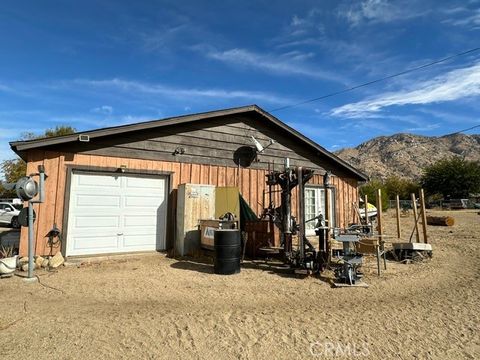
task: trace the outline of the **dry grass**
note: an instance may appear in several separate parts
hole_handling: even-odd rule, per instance
[[[479,287],[480,216],[471,211],[447,212],[456,219],[456,225],[450,228],[428,227],[435,254],[430,262],[407,265],[390,262],[388,271],[380,278],[376,277],[374,262],[368,264],[365,281],[371,286],[367,289],[333,289],[325,281],[313,277],[299,278],[275,269],[260,269],[250,263],[238,276],[214,276],[210,264],[169,259],[159,254],[104,262],[87,266],[62,268],[58,273],[39,273],[42,283],[64,290],[64,294],[37,284],[28,284],[18,277],[0,280],[2,307],[0,325],[13,324],[0,331],[0,347],[3,358],[34,356],[38,358],[136,358],[285,359],[316,358],[311,354],[350,358],[355,345],[358,357],[381,359],[393,358],[408,359],[473,359],[480,353],[478,296]],[[394,234],[394,219],[387,213],[385,219],[387,232]],[[411,231],[411,219],[402,219],[406,233]],[[329,355],[325,353],[325,346],[336,346]]]

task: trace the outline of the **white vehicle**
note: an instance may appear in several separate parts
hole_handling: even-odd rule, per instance
[[[0,224],[5,224],[10,225],[14,228],[20,228],[20,225],[18,221],[18,216],[20,212],[20,210],[16,208],[13,204],[6,202],[0,202]]]

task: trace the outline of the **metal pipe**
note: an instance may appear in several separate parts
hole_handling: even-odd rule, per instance
[[[28,278],[31,279],[33,278],[34,262],[33,260],[34,256],[34,232],[33,223],[34,219],[33,212],[33,203],[43,203],[45,199],[45,171],[43,165],[38,165],[39,174],[38,172],[39,180],[38,199],[28,201]]]
[[[305,207],[303,175],[303,169],[300,165],[297,169],[298,193],[298,219],[299,229],[298,233],[299,245],[299,253],[301,261],[303,262],[305,257]]]
[[[330,251],[329,245],[330,243],[331,229],[333,229],[332,215],[330,210],[330,198],[331,194],[330,187],[326,186],[324,191],[325,201],[325,221],[327,229],[325,231],[325,250],[328,255]]]
[[[29,201],[28,204],[28,278],[33,278],[33,269],[34,263],[33,259],[34,253],[34,239],[33,218],[33,205],[31,201]]]
[[[284,253],[289,254],[292,250],[292,244],[291,213],[291,203],[290,174],[290,170],[286,171],[285,181],[282,185],[281,201],[282,213],[282,233],[284,245]]]
[[[44,169],[38,169],[40,170],[39,175],[39,197],[37,201],[37,202],[42,203],[44,202],[45,194],[45,190],[44,192],[45,187],[44,186],[45,178],[45,174],[43,170]]]
[[[291,232],[291,195],[289,191],[288,190],[284,190],[281,195],[282,197],[282,203],[283,217],[283,231],[288,234],[292,233]]]
[[[270,182],[268,182],[268,206],[269,208],[272,203],[272,186]],[[268,162],[268,171],[269,175],[273,170],[270,167],[270,162]]]

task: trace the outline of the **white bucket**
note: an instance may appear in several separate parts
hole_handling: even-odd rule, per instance
[[[14,255],[16,256],[0,259],[0,274],[4,275],[5,274],[9,274],[13,273],[16,269],[17,259],[18,255]]]

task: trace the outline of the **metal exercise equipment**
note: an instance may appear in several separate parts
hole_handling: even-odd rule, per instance
[[[267,182],[271,199],[272,186],[280,185],[281,191],[281,203],[279,207],[275,208],[272,201],[270,201],[269,207],[264,210],[264,218],[267,218],[274,222],[281,232],[281,246],[283,250],[284,260],[292,266],[298,268],[309,270],[316,273],[324,270],[328,259],[328,246],[326,242],[325,232],[322,230],[318,233],[321,239],[319,249],[315,248],[306,237],[305,228],[306,222],[316,220],[322,221],[319,216],[306,221],[305,216],[305,184],[315,175],[313,170],[300,167],[290,167],[289,158],[285,160],[285,166],[284,171],[270,171],[267,175]],[[297,218],[292,215],[292,190],[297,187]],[[295,249],[292,243],[292,239],[295,234],[298,239],[298,245]]]
[[[361,281],[362,275],[359,270],[359,268],[362,264],[363,260],[363,255],[356,252],[356,245],[361,239],[361,234],[341,234],[335,237],[336,241],[342,242],[343,248],[343,252],[341,256],[339,256],[340,266],[335,269],[336,280],[335,285],[355,285]]]
[[[325,192],[325,214],[320,214],[311,219],[305,220],[305,184],[313,177],[314,171],[301,167],[291,167],[287,157],[283,171],[270,171],[267,175],[267,184],[269,188],[269,206],[265,209],[262,218],[271,220],[280,230],[281,237],[280,242],[284,261],[294,268],[307,270],[317,274],[324,271],[330,264],[334,269],[337,282],[347,286],[358,285],[361,278],[359,268],[362,264],[363,258],[361,254],[357,253],[355,244],[362,238],[369,235],[372,227],[361,225],[355,226],[348,229],[344,229],[339,236],[340,229],[334,229],[329,221],[330,214],[329,207],[330,180],[331,174],[326,171],[323,181]],[[331,252],[329,239],[332,231],[334,239],[343,243],[343,249],[337,255],[338,264],[330,263]],[[316,221],[315,231],[319,241],[318,249],[315,248],[307,238],[305,228],[307,222]],[[276,191],[271,188],[278,185],[280,189],[280,207],[275,207],[270,193]],[[295,187],[297,195],[297,218],[292,215],[292,194]],[[298,246],[293,247],[292,240],[295,235],[298,239]]]

